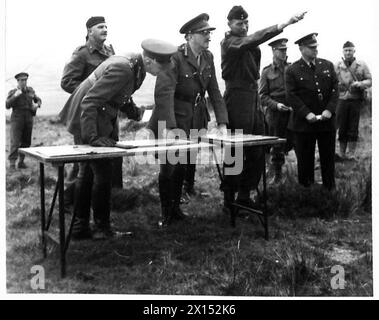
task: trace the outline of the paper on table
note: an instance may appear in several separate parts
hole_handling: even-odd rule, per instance
[[[159,140],[152,139],[149,139],[145,140],[134,140],[120,141],[116,143],[116,146],[120,148],[125,148],[127,149],[132,148],[145,147],[162,146],[179,145],[183,145],[188,144],[193,142],[189,140],[175,139],[157,139]]]
[[[218,141],[233,142],[243,142],[256,141],[273,140],[277,140],[278,138],[279,137],[271,136],[256,135],[248,134],[243,134],[233,135],[223,136],[215,134],[207,134],[204,138]]]
[[[112,147],[95,147],[87,145],[67,145],[63,146],[52,146],[40,147],[28,148],[28,151],[37,153],[45,157],[52,157],[71,156],[88,154],[105,153],[109,153],[118,152],[122,151],[118,148]]]

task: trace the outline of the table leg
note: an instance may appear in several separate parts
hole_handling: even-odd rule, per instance
[[[65,244],[65,223],[64,200],[64,165],[59,165],[58,168],[58,177],[59,199],[59,221],[60,253],[61,275],[61,277],[65,277],[66,273],[66,267]]]
[[[46,244],[45,233],[45,185],[44,164],[40,163],[40,201],[41,225],[41,237],[42,247],[43,257],[46,258],[47,254]]]
[[[263,157],[263,216],[264,220],[265,238],[267,240],[269,240],[268,226],[268,222],[267,203],[266,182],[266,158],[265,147],[262,147],[264,156]]]

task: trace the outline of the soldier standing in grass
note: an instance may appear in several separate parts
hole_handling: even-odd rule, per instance
[[[180,29],[180,33],[185,34],[186,43],[180,46],[177,53],[173,54],[172,61],[173,66],[165,72],[160,73],[157,78],[155,90],[155,102],[156,106],[148,127],[157,135],[157,127],[158,121],[166,121],[166,129],[178,129],[185,131],[186,137],[190,137],[190,130],[195,129],[199,130],[206,129],[210,118],[205,99],[205,93],[207,92],[214,107],[219,132],[226,135],[226,125],[228,121],[227,112],[218,86],[212,52],[208,50],[212,28],[208,23],[209,14],[203,13],[184,24]],[[165,227],[171,223],[173,219],[182,219],[186,216],[179,207],[182,192],[183,180],[185,178],[184,191],[191,196],[195,195],[194,187],[195,163],[181,164],[172,164],[161,164],[159,176],[159,189],[162,211],[161,225]],[[188,160],[195,158],[189,155]]]
[[[335,68],[339,82],[339,99],[337,107],[337,115],[338,135],[340,154],[341,159],[354,159],[358,135],[360,115],[361,110],[364,100],[364,90],[372,86],[372,79],[370,71],[365,62],[358,60],[354,57],[355,51],[355,47],[353,43],[348,40],[343,46],[343,52],[344,58],[335,65]],[[345,153],[348,147],[349,156]]]
[[[272,26],[248,35],[249,24],[248,13],[240,6],[234,6],[227,15],[229,29],[221,43],[221,58],[222,76],[225,81],[226,89],[224,96],[229,118],[229,128],[233,131],[242,129],[244,134],[264,134],[264,119],[259,100],[257,79],[259,79],[259,72],[261,56],[259,45],[278,35],[289,25],[296,23],[304,17],[305,13],[294,16],[284,23]],[[250,191],[257,189],[263,169],[264,152],[261,148],[247,147],[243,150],[244,157],[242,173],[237,176],[227,175],[220,187],[224,192],[224,209],[230,209],[230,203],[234,202],[235,193],[238,192],[237,202],[242,205],[253,207],[257,205],[250,197]]]
[[[271,164],[273,167],[275,173],[274,178],[270,183],[280,183],[282,179],[282,167],[285,161],[285,154],[292,149],[292,144],[291,137],[287,128],[290,112],[292,109],[286,101],[285,90],[284,75],[285,71],[289,65],[287,62],[287,45],[288,39],[283,38],[270,42],[268,45],[272,47],[273,57],[273,63],[267,66],[263,69],[259,84],[259,92],[262,103],[262,106],[266,107],[265,115],[268,126],[268,135],[272,136],[276,136],[287,139],[287,144],[275,146],[271,148]]]
[[[330,190],[335,189],[335,159],[334,161],[336,127],[335,114],[338,97],[338,80],[332,63],[328,60],[317,58],[317,33],[312,33],[303,37],[295,42],[299,47],[302,57],[287,68],[285,75],[286,91],[287,100],[293,109],[289,122],[289,129],[294,132],[295,144],[294,142],[297,159],[298,173],[298,180],[300,184],[307,187],[314,183],[315,146],[317,142],[319,152],[323,185]]]
[[[148,39],[142,42],[143,54],[137,54],[129,56],[113,56],[103,62],[72,94],[67,102],[68,114],[68,131],[75,136],[81,137],[79,143],[102,147],[113,147],[118,139],[118,115],[119,111],[125,112],[130,119],[141,120],[142,110],[129,103],[131,95],[140,88],[147,72],[155,76],[170,65],[170,57],[178,49],[174,46],[159,40]],[[73,239],[106,239],[114,235],[110,222],[112,170],[112,159],[100,159],[84,163],[80,163],[78,177],[76,182],[74,206],[76,210],[73,231]],[[92,234],[90,227],[90,211],[92,205],[95,228]]]
[[[61,88],[71,95],[79,85],[106,59],[115,54],[112,47],[105,44],[108,33],[105,18],[101,16],[95,16],[89,18],[86,23],[87,34],[86,37],[86,43],[83,45],[78,47],[73,53],[69,62],[65,65],[61,81]],[[69,211],[69,207],[73,202],[75,182],[76,180],[79,168],[77,163],[74,163],[72,169],[67,176],[64,197],[65,195],[65,205],[66,211]],[[64,124],[66,124],[68,120],[68,114],[67,103],[59,114],[60,121]],[[122,157],[118,166],[120,169],[118,173],[117,185],[122,187]],[[80,136],[74,136],[74,144],[79,144]]]
[[[30,147],[32,138],[33,118],[36,114],[36,110],[41,106],[42,101],[36,94],[32,87],[27,86],[27,81],[29,76],[28,73],[22,72],[15,75],[15,79],[17,80],[17,87],[9,91],[6,101],[6,108],[8,109],[12,108],[12,111],[10,123],[10,152],[8,157],[10,165],[10,169],[13,170],[16,168],[15,162],[19,157],[18,168],[22,169],[27,167],[24,162],[25,155],[21,154],[18,154],[18,149]]]

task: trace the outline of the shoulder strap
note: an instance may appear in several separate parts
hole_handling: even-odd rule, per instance
[[[359,81],[357,77],[353,71],[351,69],[346,63],[344,59],[342,58],[343,61],[347,69],[350,73],[352,76],[354,81]]]

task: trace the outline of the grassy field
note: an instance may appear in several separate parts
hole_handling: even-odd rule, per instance
[[[215,165],[198,166],[196,187],[205,193],[182,207],[192,215],[188,220],[174,224],[164,231],[157,229],[160,208],[157,186],[158,165],[139,165],[132,159],[124,159],[124,190],[113,193],[112,221],[119,231],[132,231],[132,236],[100,242],[90,241],[71,242],[68,254],[68,277],[60,280],[59,263],[59,248],[55,243],[49,242],[47,259],[42,258],[39,233],[39,191],[37,162],[27,158],[28,169],[11,173],[7,172],[6,189],[7,289],[9,293],[95,293],[234,296],[373,296],[372,251],[371,195],[371,117],[366,115],[361,121],[358,161],[336,163],[337,191],[331,194],[316,186],[310,189],[305,189],[297,185],[295,155],[290,152],[285,168],[286,181],[280,186],[269,188],[270,242],[263,239],[263,229],[255,217],[240,215],[235,228],[230,227],[229,217],[222,212],[222,197]],[[52,123],[50,117],[36,117],[33,145],[57,145],[71,143],[71,138],[63,126]],[[41,265],[45,268],[46,286],[44,290],[32,290],[30,283],[32,265]],[[345,289],[332,289],[331,282],[333,277],[332,268],[337,265],[343,266],[345,274]],[[46,179],[48,188],[47,199],[52,198],[56,179],[56,169],[47,166]],[[133,123],[122,120],[123,140],[131,133],[126,131],[137,127]],[[57,213],[53,221],[52,229],[57,232]]]

